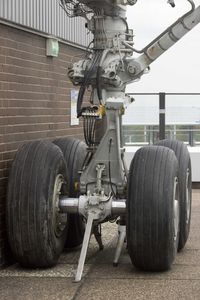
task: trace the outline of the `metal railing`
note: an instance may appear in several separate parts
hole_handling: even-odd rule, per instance
[[[200,146],[200,93],[140,93],[128,94],[134,97],[139,104],[142,96],[143,101],[141,106],[132,106],[131,111],[127,120],[126,115],[123,124],[124,145],[137,146],[153,144],[160,139],[166,138],[169,139],[177,139],[191,146]],[[151,107],[151,99],[153,103]],[[148,113],[144,113],[146,109]]]
[[[143,130],[134,130],[128,134],[127,131],[124,135],[124,142],[126,146],[135,146],[150,145],[156,143],[159,139],[159,130],[157,129],[147,129]],[[174,131],[173,129],[170,129],[165,131],[165,138],[174,140],[176,139],[181,141],[188,145],[193,146],[200,146],[200,129],[191,129],[185,130],[187,129],[178,130]]]

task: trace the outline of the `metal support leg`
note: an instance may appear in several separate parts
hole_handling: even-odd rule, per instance
[[[96,240],[99,246],[99,250],[103,250],[104,248],[102,241],[101,231],[101,227],[100,226],[102,225],[95,225],[93,229],[93,232]]]
[[[118,264],[119,258],[123,247],[124,241],[125,243],[126,233],[126,226],[124,225],[119,225],[118,231],[119,229],[119,234],[117,244],[117,246],[114,259],[113,264],[113,266],[118,266]]]
[[[159,93],[159,140],[164,140],[165,138],[165,95],[166,97],[165,93]]]
[[[81,280],[84,266],[87,252],[88,247],[91,234],[91,232],[95,215],[90,213],[88,216],[85,233],[84,236],[81,252],[78,264],[78,266],[75,278],[75,282],[79,282]]]

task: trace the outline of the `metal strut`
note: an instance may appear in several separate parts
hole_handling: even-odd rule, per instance
[[[88,247],[91,234],[93,223],[93,222],[95,218],[95,214],[91,213],[89,213],[88,216],[85,233],[84,236],[81,252],[79,260],[76,274],[75,278],[75,282],[79,282],[81,280],[84,266],[87,252]]]
[[[97,242],[99,246],[99,250],[103,250],[104,248],[102,240],[101,229],[101,225],[95,225],[93,229],[93,233]],[[100,227],[100,231],[99,229]]]
[[[116,267],[118,266],[119,259],[121,254],[124,243],[126,239],[126,221],[125,216],[121,216],[120,218],[121,219],[117,221],[118,227],[118,237],[117,244],[116,248],[115,255],[113,263],[113,266]]]
[[[126,225],[119,225],[118,228],[118,234],[119,232],[118,238],[117,245],[115,253],[114,261],[113,262],[113,266],[118,266],[119,259],[121,254],[122,250],[126,237]]]

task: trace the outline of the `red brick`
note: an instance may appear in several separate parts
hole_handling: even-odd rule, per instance
[[[67,45],[60,43],[60,53],[58,58],[52,58],[46,57],[46,39],[42,37],[28,33],[0,24],[0,37],[1,41],[0,50],[0,147],[0,209],[1,213],[0,230],[0,265],[5,262],[6,258],[5,256],[7,243],[5,229],[5,212],[6,194],[8,178],[13,159],[18,148],[25,143],[33,140],[42,139],[54,140],[56,137],[69,136],[76,137],[82,139],[82,122],[77,126],[70,126],[70,90],[74,88],[67,76],[68,67],[72,61],[80,59],[84,55],[83,51]]]

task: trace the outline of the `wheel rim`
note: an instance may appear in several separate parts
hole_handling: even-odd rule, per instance
[[[180,210],[179,206],[178,191],[178,181],[177,176],[174,180],[174,187],[173,202],[174,218],[174,239],[175,243],[176,243],[179,231],[179,220]]]
[[[61,192],[62,185],[64,184],[64,179],[63,175],[59,174],[56,177],[54,185],[53,198],[53,223],[54,231],[56,236],[59,237],[61,236],[66,226],[67,222],[67,214],[65,213],[61,213],[59,207],[59,199]]]
[[[190,217],[191,203],[191,198],[189,186],[190,171],[191,170],[187,169],[186,176],[186,222],[188,225]]]

